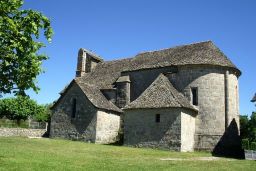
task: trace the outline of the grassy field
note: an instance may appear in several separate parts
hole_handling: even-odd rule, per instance
[[[211,153],[200,153],[202,152],[188,153],[172,152],[148,149],[143,149],[123,147],[107,145],[98,145],[64,140],[42,139],[14,138],[0,138],[0,169],[5,171],[10,170],[58,170],[62,171],[67,170],[116,170],[120,171],[131,170],[183,170],[187,170],[191,171],[196,170],[204,171],[217,170],[237,170],[241,171],[248,170],[256,171],[256,161],[239,160],[223,158],[216,160],[200,160],[199,156],[204,158],[211,157]]]

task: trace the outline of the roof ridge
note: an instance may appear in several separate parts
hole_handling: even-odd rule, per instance
[[[179,103],[181,107],[184,107],[184,105],[182,105],[182,104],[179,99],[180,98],[176,98],[176,97],[173,92],[174,91],[170,91],[170,92],[175,100]],[[172,84],[167,77],[162,74],[164,78],[165,77],[167,80],[165,81],[168,81],[169,86],[174,89],[179,93],[178,91]]]
[[[198,44],[209,43],[213,43],[213,41],[211,40],[205,40],[207,41],[203,41],[195,42],[187,44],[183,44],[171,47],[159,49],[157,50],[152,50],[139,52],[136,56],[135,54],[135,58],[137,55],[148,53],[151,53],[161,51],[172,49],[179,48],[183,47],[196,45]]]
[[[82,50],[89,54],[90,55],[92,55],[94,57],[99,58],[99,60],[103,60],[103,58],[102,57],[91,50],[83,48],[80,48],[80,50]]]

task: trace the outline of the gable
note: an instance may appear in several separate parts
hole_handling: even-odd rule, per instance
[[[59,99],[54,104],[52,108],[53,109],[55,109],[66,95],[67,94],[72,93],[71,89],[77,89],[79,92],[80,95],[84,95],[90,102],[93,106],[99,109],[107,110],[120,113],[123,111],[117,107],[111,102],[107,100],[105,96],[101,93],[99,89],[98,89],[94,86],[86,84],[79,83],[78,84],[76,80],[73,80],[62,92],[62,93]],[[78,93],[78,92],[76,93],[77,95]]]
[[[86,96],[78,85],[75,81],[73,81],[60,93],[61,95],[57,101],[54,104],[51,109],[54,110],[63,109],[65,110],[69,108],[72,108],[72,100],[75,99],[80,99],[78,100],[82,102],[78,102],[80,103],[83,103],[84,106],[85,104],[89,107],[87,108],[95,108],[95,107],[91,102]]]

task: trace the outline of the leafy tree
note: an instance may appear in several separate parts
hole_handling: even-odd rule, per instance
[[[242,139],[245,139],[249,137],[249,120],[247,115],[241,115],[240,118],[240,134]]]
[[[242,139],[247,139],[251,142],[256,142],[256,112],[253,112],[249,120],[247,116],[240,116],[240,134]]]
[[[29,118],[28,117],[36,115],[41,109],[39,105],[33,100],[29,99],[28,97],[18,96],[15,98],[7,98],[0,100],[0,115],[12,120],[16,120],[18,125],[19,125],[21,120],[25,120]]]
[[[41,67],[42,61],[47,59],[47,55],[38,54],[39,49],[45,46],[41,41],[40,43],[39,38],[43,31],[44,37],[50,42],[53,32],[50,24],[50,20],[41,13],[36,11],[30,10],[20,10],[23,4],[23,0],[1,0],[0,3],[0,79],[0,95],[4,93],[14,93],[17,95],[25,95],[25,91],[31,88],[36,92],[40,89],[36,84],[36,76],[43,72]]]
[[[256,112],[252,112],[252,114],[250,118],[250,120],[248,124],[249,130],[248,129],[249,133],[249,140],[252,141],[256,141]]]
[[[51,116],[51,112],[50,107],[53,105],[51,104],[47,104],[45,105],[40,105],[38,108],[38,110],[34,117],[34,119],[38,121],[39,122],[47,122],[49,121]]]

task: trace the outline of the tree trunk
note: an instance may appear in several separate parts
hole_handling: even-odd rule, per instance
[[[17,124],[19,128],[21,124],[21,119],[17,119]]]

